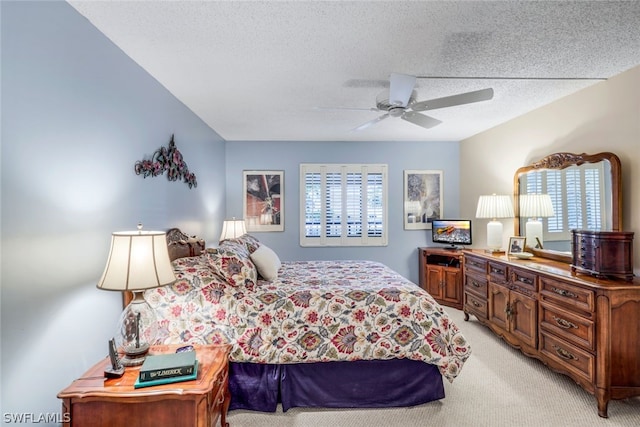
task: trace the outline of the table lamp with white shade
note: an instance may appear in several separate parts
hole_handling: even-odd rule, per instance
[[[234,217],[230,220],[224,220],[222,230],[221,236],[219,241],[222,242],[223,240],[232,239],[239,237],[247,233],[244,219],[237,219]]]
[[[526,245],[533,248],[538,247],[542,250],[543,238],[543,224],[540,218],[550,217],[554,216],[554,211],[551,198],[548,194],[522,194],[520,197],[520,216],[528,218],[525,227]]]
[[[130,291],[134,293],[134,297],[121,314],[115,339],[117,346],[124,354],[122,364],[126,366],[134,366],[142,364],[151,344],[155,339],[157,332],[156,317],[152,309],[143,297],[143,290],[171,284],[176,280],[169,256],[166,237],[166,233],[161,231],[143,231],[140,223],[137,231],[112,232],[111,248],[105,269],[97,287],[104,290],[125,291]]]
[[[491,195],[481,195],[478,202],[476,214],[476,218],[488,218],[492,220],[487,223],[487,247],[492,251],[500,251],[502,247],[503,224],[496,219],[503,218],[514,218],[514,213],[513,206],[510,195],[499,195],[493,194]]]

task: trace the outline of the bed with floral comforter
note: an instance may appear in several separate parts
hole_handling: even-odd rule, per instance
[[[179,258],[173,261],[177,281],[171,285],[145,291],[145,297],[155,310],[159,320],[159,343],[193,343],[202,344],[228,342],[233,345],[230,361],[263,364],[286,364],[341,361],[408,359],[436,365],[443,377],[451,381],[458,375],[471,352],[470,345],[445,311],[427,292],[382,264],[370,261],[308,261],[286,262],[278,266],[277,277],[270,281],[262,279],[251,257],[261,243],[247,235],[242,238],[223,242],[218,249],[210,249],[197,256]]]

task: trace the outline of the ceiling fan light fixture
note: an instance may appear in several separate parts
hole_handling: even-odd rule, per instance
[[[401,107],[393,107],[388,111],[390,116],[395,117],[401,117],[404,113],[405,115],[405,108]]]

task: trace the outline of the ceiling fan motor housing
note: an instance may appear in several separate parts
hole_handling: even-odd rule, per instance
[[[389,101],[389,91],[382,91],[376,98],[376,106],[378,110],[384,111],[388,111],[392,116],[396,117],[401,115],[405,110],[405,108],[415,102],[416,98],[416,93],[417,92],[413,91],[407,104],[407,106],[403,106],[393,103]],[[394,116],[393,110],[397,110]]]

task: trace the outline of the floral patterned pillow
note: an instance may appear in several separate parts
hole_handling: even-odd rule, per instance
[[[249,257],[249,252],[245,245],[228,240],[222,242],[218,248],[212,249],[207,249],[206,254],[209,264],[213,270],[227,281],[231,286],[254,286],[257,280],[257,271],[255,266]]]
[[[249,234],[245,234],[237,239],[239,240],[239,241],[245,244],[245,245],[249,251],[250,254],[256,251],[260,245],[260,244],[259,240],[255,237]]]
[[[208,259],[203,255],[200,256],[179,258],[171,262],[177,280],[173,284],[148,290],[145,293],[145,299],[154,307],[162,301],[170,303],[179,297],[183,297],[193,292],[210,285],[213,283],[222,283],[223,279],[218,276],[208,263]],[[199,293],[195,292],[193,294],[194,298]]]
[[[221,245],[226,244],[238,244],[244,246],[246,249],[246,255],[248,256],[256,250],[260,245],[259,240],[255,237],[249,234],[245,234],[241,236],[233,239],[228,239],[221,242]],[[241,248],[239,249],[244,256],[245,251]]]

